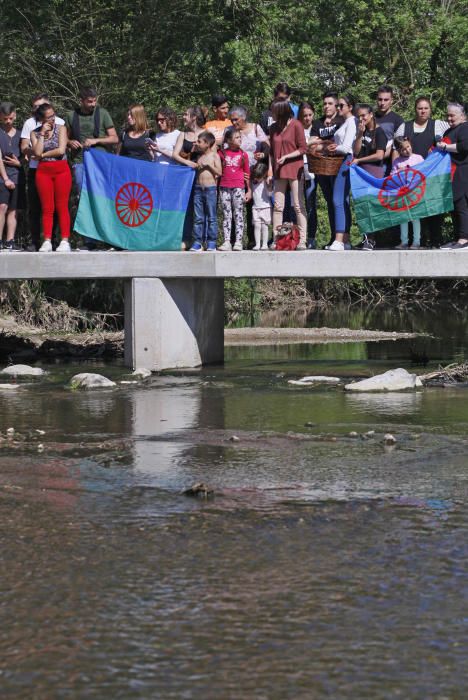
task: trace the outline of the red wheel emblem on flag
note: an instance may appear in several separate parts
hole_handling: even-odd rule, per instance
[[[148,219],[152,212],[153,208],[153,200],[151,194],[147,188],[140,183],[130,182],[123,185],[119,190],[115,199],[115,208],[118,217],[123,224],[130,227],[137,227],[141,225]]]
[[[381,190],[379,191],[378,198],[381,205],[392,211],[402,211],[410,209],[418,204],[424,195],[426,187],[426,177],[419,171],[410,167],[408,167],[398,172],[385,178]]]

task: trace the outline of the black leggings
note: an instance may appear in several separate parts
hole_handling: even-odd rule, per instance
[[[452,219],[454,227],[455,237],[457,239],[464,238],[468,239],[468,192],[454,201],[454,209],[452,213]]]

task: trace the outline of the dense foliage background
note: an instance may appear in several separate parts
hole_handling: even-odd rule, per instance
[[[30,110],[30,96],[37,91],[49,91],[60,113],[73,106],[80,85],[94,85],[99,89],[101,104],[109,108],[117,126],[123,123],[128,104],[142,101],[151,115],[163,103],[181,111],[194,103],[209,104],[211,94],[224,91],[232,102],[246,105],[254,120],[269,103],[274,85],[281,79],[291,83],[294,101],[308,99],[318,103],[324,89],[350,90],[359,101],[374,101],[377,85],[388,81],[396,89],[396,110],[408,117],[412,114],[414,98],[421,93],[433,97],[436,117],[444,114],[447,99],[468,100],[468,0],[311,0],[302,3],[295,0],[50,0],[46,3],[14,3],[0,0],[0,98],[16,103],[20,123]],[[82,327],[81,316],[75,324],[76,312],[64,309],[52,299],[66,299],[72,307],[94,311],[122,313],[122,285],[96,280],[91,283],[9,283],[0,286],[0,309],[9,310],[27,322],[48,327]],[[255,281],[226,281],[228,317],[255,307],[274,292],[274,284],[258,293]],[[364,298],[373,286],[360,280],[345,284],[336,280],[308,290],[309,299],[330,300],[355,293]],[[305,283],[282,286],[277,298],[302,298],[306,294]],[[319,245],[330,237],[324,203],[319,197]],[[385,288],[404,300],[398,280],[378,286],[380,299]]]
[[[151,112],[163,102],[181,110],[191,103],[208,103],[212,92],[225,92],[232,102],[244,103],[256,116],[270,101],[272,86],[279,80],[286,80],[293,86],[295,101],[307,98],[317,101],[325,88],[348,89],[361,101],[373,100],[378,84],[389,81],[397,90],[397,107],[401,113],[411,114],[413,98],[420,93],[431,95],[440,114],[447,99],[467,100],[468,50],[468,0],[312,0],[302,3],[290,0],[54,0],[44,3],[28,3],[26,8],[0,0],[1,33],[0,98],[15,101],[22,116],[29,111],[29,96],[37,90],[49,90],[59,109],[73,104],[79,85],[96,84],[101,95],[101,103],[109,108],[117,123],[122,122],[127,104],[141,100]]]

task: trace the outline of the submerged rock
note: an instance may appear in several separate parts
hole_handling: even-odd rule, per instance
[[[340,378],[336,377],[328,376],[313,375],[304,377],[298,380],[289,380],[288,383],[293,385],[304,386],[312,385],[318,383],[336,384],[340,382]]]
[[[132,372],[131,376],[132,376],[136,378],[143,379],[150,377],[152,373],[151,371],[145,368],[137,368]]]
[[[345,385],[345,391],[362,392],[387,391],[400,391],[422,387],[422,383],[420,379],[416,374],[412,374],[401,368],[398,368],[373,377],[349,384]]]
[[[394,435],[388,433],[384,435],[383,440],[386,445],[392,445],[396,444],[397,441]]]
[[[209,486],[203,482],[199,482],[191,486],[190,488],[183,491],[183,495],[191,497],[208,498],[214,496],[214,490]]]
[[[94,373],[80,373],[72,377],[70,381],[70,387],[73,389],[86,389],[109,388],[115,387],[116,383],[110,380],[102,375]]]
[[[37,377],[42,376],[46,373],[42,368],[29,366],[27,365],[18,364],[9,366],[0,371],[0,374],[12,377]]]

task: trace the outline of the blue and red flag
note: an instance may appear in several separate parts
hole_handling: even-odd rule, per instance
[[[382,179],[375,178],[359,166],[350,166],[351,190],[357,223],[362,234],[370,233],[407,222],[446,212],[453,209],[453,198],[451,180],[451,160],[449,154],[434,151],[421,163],[416,166],[405,168],[392,175]]]
[[[74,229],[81,234],[129,250],[154,250],[163,251],[180,250],[184,222],[194,177],[194,169],[182,166],[154,163],[112,155],[94,148],[84,154],[84,177]]]

